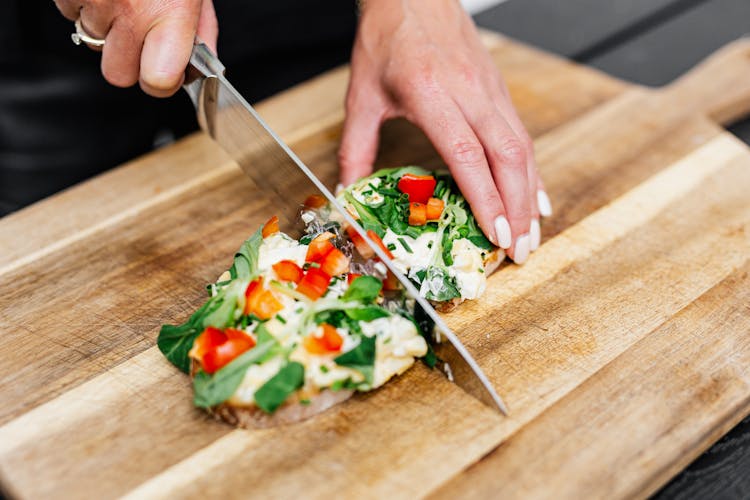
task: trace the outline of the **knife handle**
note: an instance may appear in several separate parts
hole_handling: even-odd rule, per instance
[[[199,37],[195,37],[194,45],[186,72],[185,85],[192,83],[195,79],[203,77],[217,77],[224,74],[225,70],[224,66],[218,58]]]

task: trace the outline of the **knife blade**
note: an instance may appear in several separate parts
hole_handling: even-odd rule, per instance
[[[436,331],[448,341],[437,344],[436,351],[442,363],[446,376],[464,390],[487,405],[507,415],[507,408],[485,374],[465,347],[428,302],[419,293],[410,281],[398,271],[379,246],[373,243],[364,230],[339,203],[331,192],[262,119],[256,111],[224,77],[224,66],[206,45],[196,40],[192,53],[184,87],[193,101],[201,128],[224,149],[259,188],[254,195],[263,196],[268,204],[275,207],[283,227],[290,227],[297,219],[301,197],[316,192],[324,196],[343,219],[357,231],[404,287],[408,296],[414,300],[434,323]]]

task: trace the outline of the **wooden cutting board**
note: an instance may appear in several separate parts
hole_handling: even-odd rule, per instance
[[[593,498],[646,497],[750,411],[750,150],[714,122],[727,123],[750,110],[750,41],[736,42],[673,86],[658,90],[637,87],[489,33],[485,37],[537,146],[538,162],[556,213],[543,226],[544,243],[523,268],[508,264],[490,278],[486,297],[445,316],[501,391],[512,412],[505,419],[421,364],[380,390],[357,397],[303,424],[258,431],[235,430],[192,408],[190,382],[164,359],[154,344],[161,323],[183,321],[204,299],[204,285],[226,268],[236,247],[270,214],[252,195],[258,189],[202,134],[195,135],[0,220],[0,356],[0,475],[5,492],[28,498],[189,497],[391,497],[436,496]],[[323,179],[334,182],[347,70],[342,67],[260,104],[261,113]],[[385,129],[379,164],[441,164],[432,149],[416,130],[397,121]]]

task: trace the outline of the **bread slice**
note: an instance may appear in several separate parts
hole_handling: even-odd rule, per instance
[[[300,422],[323,412],[331,407],[348,399],[354,394],[354,390],[342,390],[336,391],[324,390],[316,395],[305,399],[309,402],[301,403],[299,392],[294,394],[280,407],[272,414],[267,413],[255,406],[234,406],[228,403],[224,403],[209,409],[209,413],[217,419],[238,427],[248,429],[272,427]]]
[[[313,395],[304,393],[302,388],[290,396],[273,414],[269,414],[256,406],[237,406],[226,402],[208,409],[208,413],[218,420],[223,421],[231,425],[247,429],[266,428],[295,423],[305,420],[325,411],[333,406],[350,398],[356,391],[343,389],[336,391],[327,389]],[[191,360],[191,378],[193,378],[200,369],[200,365],[195,360]]]

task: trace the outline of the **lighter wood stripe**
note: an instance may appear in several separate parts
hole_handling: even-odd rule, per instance
[[[262,443],[266,433],[259,431],[236,430],[218,439],[206,447],[196,452],[186,459],[170,467],[160,474],[140,485],[121,498],[130,500],[147,499],[173,498],[173,493],[183,488],[185,484],[185,478],[198,477],[213,469],[232,462],[232,459],[251,447],[256,443]]]
[[[75,428],[77,423],[96,413],[106,412],[108,408],[116,410],[120,401],[127,398],[138,398],[142,389],[153,385],[166,378],[175,376],[175,369],[166,362],[158,348],[153,347],[87,382],[38,407],[0,427],[0,455],[6,455],[35,442]]]

